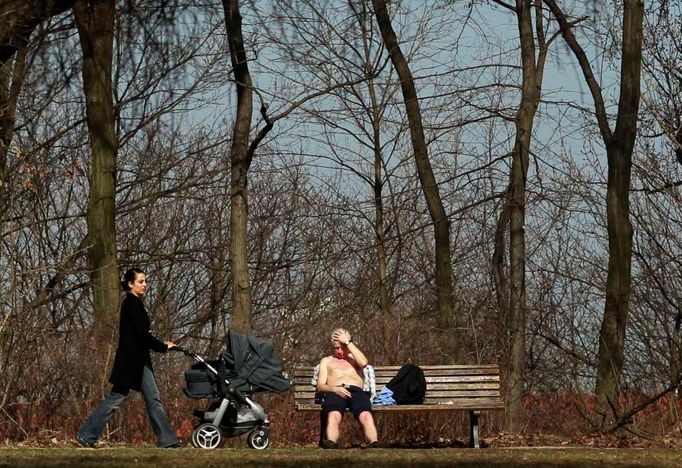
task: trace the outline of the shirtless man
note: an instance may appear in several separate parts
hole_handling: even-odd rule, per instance
[[[367,358],[352,340],[349,332],[341,327],[333,331],[331,335],[333,346],[333,355],[325,357],[321,360],[316,390],[326,393],[322,405],[323,419],[327,419],[326,438],[321,445],[325,448],[338,448],[339,426],[346,409],[350,409],[363,428],[363,432],[371,447],[379,447],[376,427],[371,411],[370,393],[363,391],[363,369],[368,363]]]

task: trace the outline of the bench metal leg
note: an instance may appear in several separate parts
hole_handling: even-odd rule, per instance
[[[320,430],[319,443],[319,447],[322,447],[323,442],[326,438],[326,437],[327,415],[323,412],[321,410],[320,415]]]
[[[480,411],[475,411],[471,410],[470,413],[470,447],[475,448],[480,448],[479,439],[479,419]]]

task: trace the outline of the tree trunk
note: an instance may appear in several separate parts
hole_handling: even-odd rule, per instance
[[[623,6],[623,34],[619,101],[615,130],[611,132],[600,86],[596,80],[587,56],[573,34],[572,26],[554,0],[545,0],[560,25],[562,35],[577,59],[594,100],[596,118],[606,147],[608,166],[607,195],[607,228],[609,240],[609,254],[605,308],[599,335],[595,392],[600,410],[605,417],[613,410],[618,411],[618,402],[624,358],[624,346],[630,295],[632,243],[632,227],[629,216],[629,197],[632,157],[637,128],[640,93],[640,75],[642,59],[642,28],[644,8],[642,0],[625,0]]]
[[[629,197],[633,148],[636,136],[640,93],[640,77],[642,57],[642,35],[644,8],[641,0],[625,0],[624,5],[623,35],[620,92],[616,126],[611,140],[606,142],[608,166],[607,207],[607,227],[609,238],[609,255],[605,310],[600,332],[595,393],[604,406],[617,408],[624,358],[624,346],[629,308],[631,281],[632,236],[633,232],[630,220],[630,202]]]
[[[507,411],[505,421],[506,429],[512,432],[520,432],[524,424],[523,398],[525,394],[526,335],[527,311],[525,280],[525,202],[531,138],[536,113],[540,99],[544,67],[548,46],[545,40],[541,2],[535,0],[535,27],[537,38],[533,35],[532,0],[516,0],[515,12],[519,34],[522,66],[522,95],[515,121],[516,129],[509,186],[506,193],[504,203],[496,225],[495,246],[493,257],[493,277],[495,282],[499,321],[498,342],[503,356],[502,363]],[[509,275],[505,272],[504,257],[505,249],[504,234],[509,224]],[[536,39],[538,43],[539,54],[536,60]]]
[[[88,235],[88,257],[94,301],[95,334],[98,340],[103,340],[112,329],[119,303],[120,293],[115,222],[116,169],[117,142],[115,132],[112,85],[112,53],[115,4],[114,0],[79,0],[73,8],[78,29],[83,57],[83,75],[87,120],[92,158],[90,189],[87,217]]]
[[[16,105],[26,72],[26,42],[24,42],[13,59],[0,64],[0,234],[4,228],[3,221],[10,206],[5,196],[8,181],[7,174],[7,161],[11,144],[14,134]],[[2,254],[2,242],[0,242],[0,258]],[[25,37],[28,41],[29,32]]]
[[[372,140],[374,161],[374,171],[372,185],[374,199],[374,221],[373,226],[376,245],[376,272],[378,283],[379,314],[383,325],[380,327],[383,331],[381,339],[385,346],[392,341],[392,331],[388,325],[392,321],[391,312],[392,296],[389,284],[386,245],[386,232],[384,224],[383,182],[383,165],[384,165],[381,134],[383,108],[377,96],[377,91],[373,74],[374,60],[371,55],[373,30],[373,19],[368,1],[363,0],[360,4],[361,11],[358,11],[352,3],[349,4],[356,15],[362,36],[364,57],[364,69],[366,76],[367,88],[371,106],[366,111],[372,126]]]
[[[674,327],[671,338],[671,344],[670,375],[670,383],[679,382],[682,375],[682,363],[681,359],[682,348],[680,345],[680,336],[682,325],[682,311],[679,307],[675,316]],[[679,394],[682,389],[678,387],[676,394]]]
[[[72,7],[76,0],[1,0],[0,5],[0,67],[10,60],[18,50],[26,44],[32,31],[42,22],[66,11]]]
[[[508,369],[508,362],[509,358],[508,354],[509,344],[508,337],[509,327],[508,323],[509,315],[509,302],[510,298],[508,269],[505,261],[507,257],[506,238],[507,240],[510,212],[509,207],[510,201],[509,199],[510,191],[509,187],[506,192],[496,224],[493,255],[491,260],[492,264],[492,273],[496,297],[497,309],[497,322],[498,326],[496,340],[497,351],[500,356],[500,367],[504,370]]]
[[[4,228],[3,223],[8,207],[5,199],[7,179],[6,173],[8,152],[14,135],[16,101],[22,86],[25,73],[26,48],[32,33],[40,23],[71,8],[75,0],[3,0],[0,5],[0,233]]]
[[[243,333],[249,333],[251,329],[251,291],[248,267],[247,232],[248,210],[247,185],[251,156],[249,149],[253,99],[252,84],[242,34],[242,23],[238,0],[223,0],[223,4],[230,54],[237,91],[237,108],[230,154],[231,172],[231,205],[230,220],[231,238],[230,242],[232,274],[233,308],[231,319],[231,328]]]
[[[507,386],[505,393],[507,400],[506,425],[509,431],[518,432],[523,428],[523,404],[526,356],[526,343],[525,339],[527,316],[525,281],[525,201],[530,145],[535,114],[540,98],[541,74],[537,71],[531,9],[531,0],[516,0],[516,11],[520,42],[523,74],[521,103],[517,112],[515,141],[512,159],[509,194],[510,244],[510,298],[507,323],[509,327],[510,340],[509,365],[506,382]]]
[[[390,304],[391,306],[387,269],[386,242],[384,224],[383,189],[383,182],[382,178],[383,170],[383,156],[381,148],[381,111],[376,96],[373,78],[368,78],[368,88],[372,105],[372,109],[371,113],[373,132],[374,162],[374,176],[373,183],[375,215],[374,229],[375,233],[377,248],[377,272],[379,283],[379,304],[382,317],[385,323],[390,319]]]
[[[401,87],[408,119],[417,172],[434,227],[435,257],[435,277],[438,305],[438,327],[449,335],[453,341],[447,352],[453,353],[456,339],[454,335],[458,324],[454,314],[452,298],[452,274],[450,240],[450,222],[445,212],[437,183],[429,160],[423,128],[419,103],[414,81],[408,64],[399,46],[397,38],[392,26],[385,0],[373,0],[373,6],[382,38],[401,83]]]

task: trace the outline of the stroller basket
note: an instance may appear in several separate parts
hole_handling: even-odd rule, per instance
[[[212,367],[218,370],[218,375],[208,369],[206,364],[200,362],[195,364],[188,370],[184,372],[186,386],[184,392],[190,398],[198,399],[212,397],[223,397],[227,389],[225,386],[220,384],[221,379],[229,378],[232,388],[246,395],[248,395],[263,390],[255,388],[247,382],[235,376],[234,372],[225,369],[224,364],[220,359],[216,361],[205,361]]]
[[[218,396],[219,392],[218,387],[218,376],[208,370],[204,364],[201,363],[193,365],[190,370],[186,370],[184,374],[186,384],[185,393],[188,397],[197,399]]]

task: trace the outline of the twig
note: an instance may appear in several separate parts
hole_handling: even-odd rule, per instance
[[[632,417],[639,412],[658,400],[678,387],[682,381],[682,375],[679,375],[675,381],[658,394],[641,403],[628,411],[621,416],[611,425],[601,432],[607,434],[612,433],[621,427],[626,425],[632,423]]]
[[[15,419],[11,417],[7,411],[3,408],[2,409],[3,413],[14,423],[15,423],[28,439],[29,435],[26,431]]]

